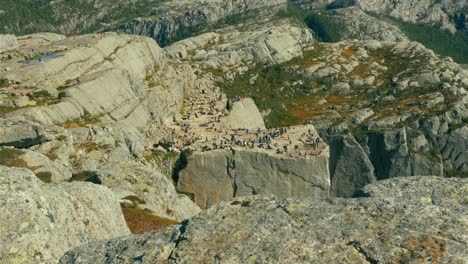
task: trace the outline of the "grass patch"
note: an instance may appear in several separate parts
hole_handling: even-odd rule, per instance
[[[99,145],[97,143],[93,142],[83,142],[79,143],[74,143],[75,147],[82,149],[87,153],[89,153],[93,151],[99,151],[100,149]]]
[[[303,79],[299,74],[294,71],[289,70],[281,65],[273,66],[258,66],[242,75],[238,75],[233,81],[227,81],[219,85],[228,98],[234,98],[238,96],[249,97],[253,99],[260,110],[266,111],[271,109],[271,113],[265,119],[267,127],[276,127],[284,125],[295,125],[299,121],[289,114],[288,110],[294,106],[286,100],[291,99],[297,99],[307,94],[309,89],[302,85],[291,86],[292,83],[299,81]],[[250,82],[250,78],[255,75],[259,76],[253,85]]]
[[[9,113],[18,109],[20,109],[15,107],[0,106],[0,117],[1,117],[7,114],[8,113]]]
[[[215,68],[211,68],[211,67],[209,68],[205,68],[203,71],[206,73],[211,73],[213,77],[224,77],[224,73],[221,69]]]
[[[36,174],[36,175],[39,179],[45,183],[51,183],[52,181],[52,173],[48,172],[39,172],[37,173]]]
[[[146,209],[142,209],[137,206],[122,205],[122,211],[127,224],[127,225],[133,234],[141,234],[160,229],[173,225],[180,224],[177,221],[157,216],[150,210]]]
[[[8,80],[4,79],[0,79],[0,88],[7,87],[9,86],[9,84]]]
[[[50,105],[56,103],[56,99],[58,98],[53,97],[48,91],[44,90],[39,90],[41,91],[37,91],[30,93],[27,94],[27,95],[30,99],[35,101],[37,105]]]
[[[71,120],[64,124],[63,125],[64,127],[68,129],[86,127],[84,126],[96,124],[100,122],[101,120],[101,116],[103,115],[95,116],[90,115],[92,114],[86,113],[85,114],[83,117]]]

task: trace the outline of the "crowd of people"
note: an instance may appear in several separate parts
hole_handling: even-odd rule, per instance
[[[202,152],[220,149],[228,150],[232,148],[240,148],[255,149],[262,151],[270,152],[274,154],[292,158],[309,157],[316,157],[320,156],[323,146],[313,127],[307,124],[299,126],[288,127],[272,129],[263,129],[259,128],[251,129],[230,129],[223,127],[222,118],[228,114],[228,107],[242,100],[242,97],[238,97],[228,100],[225,95],[221,94],[218,89],[212,89],[208,90],[201,90],[189,99],[184,99],[184,112],[179,121],[175,116],[173,119],[172,130],[171,134],[175,149],[180,151],[188,148],[193,150]]]

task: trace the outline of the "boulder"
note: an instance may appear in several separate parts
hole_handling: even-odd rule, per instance
[[[330,185],[328,162],[328,154],[324,152],[321,157],[295,158],[285,158],[271,154],[243,149],[235,147],[231,150],[218,150],[207,152],[195,152],[188,159],[187,166],[178,174],[177,190],[182,193],[191,194],[196,204],[202,208],[206,208],[222,201],[226,201],[236,197],[260,194],[270,194],[281,197],[296,197],[300,198],[323,197],[328,196]]]
[[[0,166],[0,234],[0,259],[6,263],[56,263],[60,257],[67,251],[82,244],[97,240],[109,239],[130,234],[125,222],[119,203],[110,190],[104,187],[88,183],[67,183],[47,184],[43,183],[30,171],[26,169],[9,168]]]
[[[249,129],[253,130],[258,128],[265,129],[265,124],[262,116],[253,100],[249,98],[246,98],[234,103],[230,112],[228,116],[222,119],[223,126],[227,129]]]

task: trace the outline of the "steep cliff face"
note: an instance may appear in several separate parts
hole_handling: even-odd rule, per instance
[[[333,198],[325,200],[303,201],[295,199],[283,199],[267,197],[246,197],[222,203],[185,222],[180,226],[138,236],[120,238],[103,242],[90,243],[66,253],[59,262],[63,264],[72,264],[98,262],[132,262],[136,257],[143,263],[208,263],[212,262],[231,263],[361,263],[418,262],[424,260],[445,263],[462,263],[467,258],[465,236],[468,225],[466,217],[467,204],[464,200],[467,194],[468,179],[445,179],[438,177],[406,177],[383,181],[369,185],[363,191],[364,197],[353,199],[341,199]]]
[[[454,32],[458,30],[466,32],[467,29],[465,21],[467,16],[466,9],[468,5],[466,1],[449,0],[445,1],[419,0],[404,1],[386,0],[323,0],[317,1],[301,0],[299,1],[292,1],[310,9],[336,9],[354,6],[363,10],[389,16],[413,23],[426,23],[439,25],[444,29]]]
[[[271,1],[263,0],[258,1],[251,0],[243,1],[235,0],[223,1],[219,0],[203,1],[198,0],[196,1],[177,1],[169,2],[155,11],[156,16],[145,17],[136,19],[123,27],[124,32],[151,37],[155,39],[163,46],[180,39],[191,36],[195,33],[216,26],[216,23],[232,23],[236,24],[246,19],[261,16],[266,16],[274,14],[281,10],[285,9],[287,5],[287,0],[275,0]]]
[[[220,202],[229,200],[235,197],[262,194],[269,194],[281,197],[311,198],[318,197],[327,197],[330,186],[330,181],[328,163],[328,151],[324,151],[320,157],[294,158],[286,158],[266,152],[251,151],[234,147],[232,151],[220,150],[203,153],[196,152],[189,158],[186,167],[178,173],[177,190],[182,193],[189,194],[200,207],[205,208]]]
[[[188,1],[172,0],[168,1],[162,0],[111,1],[107,0],[96,1],[80,0],[72,2],[64,0],[52,1],[39,0],[32,4],[24,0],[14,1],[6,0],[5,6],[0,7],[0,21],[2,25],[0,32],[25,34],[39,32],[54,32],[69,35],[76,33],[80,34],[100,31],[121,30],[128,33],[147,36],[154,38],[163,46],[173,42],[195,34],[212,27],[216,27],[218,23],[228,23],[235,24],[246,19],[271,16],[286,8],[288,0],[249,0],[245,1],[233,0],[226,1],[216,0],[204,0]]]

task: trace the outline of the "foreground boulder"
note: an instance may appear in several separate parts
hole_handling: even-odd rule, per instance
[[[72,248],[82,244],[96,240],[108,239],[129,234],[120,206],[112,192],[106,188],[88,183],[77,183],[43,184],[30,170],[4,167],[0,165],[0,235],[0,263],[56,263],[59,257]]]
[[[468,179],[446,179],[438,177],[408,177],[388,180],[369,185],[363,189],[363,197],[355,199],[331,199],[311,201],[253,197],[246,197],[215,206],[177,227],[170,228],[139,236],[121,238],[109,241],[92,243],[70,251],[61,258],[60,263],[132,263],[136,260],[140,263],[335,263],[404,263],[423,262],[444,263],[463,263],[467,256],[467,234],[468,226],[466,197],[468,188]]]

